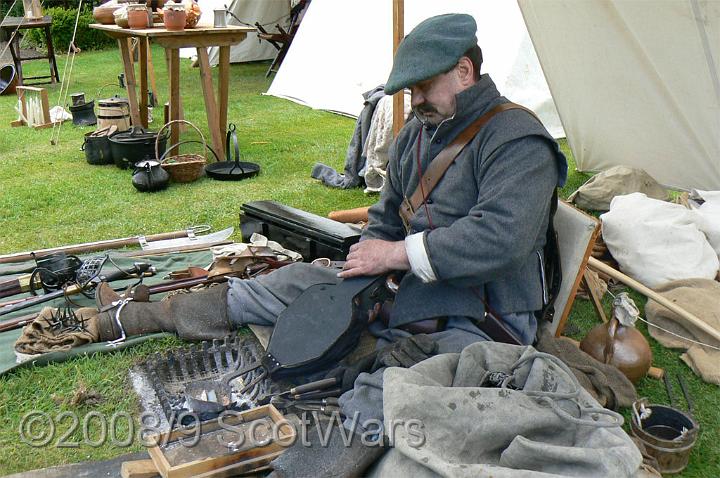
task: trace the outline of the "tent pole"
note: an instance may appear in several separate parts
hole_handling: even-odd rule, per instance
[[[393,0],[393,57],[404,36],[404,0]],[[404,124],[404,91],[402,90],[393,95],[393,130],[395,138]]]
[[[588,266],[595,270],[603,273],[619,281],[668,309],[677,315],[681,320],[677,321],[683,325],[687,324],[694,326],[714,339],[720,341],[720,332],[695,315],[684,309],[675,303],[630,277],[594,258],[590,257],[588,261]]]

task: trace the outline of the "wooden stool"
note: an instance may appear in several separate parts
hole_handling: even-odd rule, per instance
[[[309,0],[301,0],[291,9],[290,16],[290,23],[287,33],[278,23],[276,26],[278,32],[274,33],[267,32],[259,22],[254,23],[258,31],[257,37],[261,40],[267,41],[279,51],[265,74],[266,78],[272,74],[277,72],[289,49],[293,39],[298,29],[306,8],[309,4]]]
[[[30,20],[23,17],[8,17],[0,24],[0,28],[7,32],[9,40],[9,47],[15,67],[18,80],[18,85],[28,85],[25,80],[45,80],[49,79],[49,81],[35,81],[29,84],[41,84],[54,83],[58,82],[59,78],[54,52],[51,33],[52,17],[46,16],[41,19],[34,20]],[[47,54],[23,57],[20,48],[20,40],[19,29],[44,28],[47,47]],[[48,59],[50,68],[50,75],[38,76],[24,78],[22,72],[22,61],[38,60],[39,59]]]

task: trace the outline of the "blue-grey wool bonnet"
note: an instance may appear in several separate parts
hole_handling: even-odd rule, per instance
[[[473,16],[466,14],[443,14],[426,19],[415,27],[403,40],[396,51],[391,72],[384,88],[386,94],[391,95],[403,89],[442,73],[449,71],[456,64],[466,51],[477,44],[476,30],[477,26]]]

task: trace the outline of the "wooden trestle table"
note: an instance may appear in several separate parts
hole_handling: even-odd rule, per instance
[[[180,119],[180,63],[179,48],[197,48],[201,82],[211,143],[214,150],[222,160],[225,154],[224,136],[227,128],[227,121],[229,82],[230,47],[242,41],[255,28],[234,26],[219,28],[208,26],[200,26],[180,31],[168,31],[163,26],[144,29],[126,29],[115,25],[91,24],[90,27],[104,32],[111,37],[117,39],[123,62],[132,123],[146,127],[148,123],[148,44],[150,40],[164,47],[168,64],[168,74],[170,85],[170,120]],[[215,46],[219,47],[219,79],[218,96],[216,102],[207,48]],[[140,96],[138,101],[134,67],[128,42],[129,38],[137,38],[139,42]],[[179,123],[173,123],[170,127],[170,145],[177,144],[180,132]]]

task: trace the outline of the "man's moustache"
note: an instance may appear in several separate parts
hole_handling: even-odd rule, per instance
[[[418,113],[425,115],[434,113],[438,113],[438,111],[434,106],[426,104],[422,104],[424,105],[420,105],[415,108]]]

